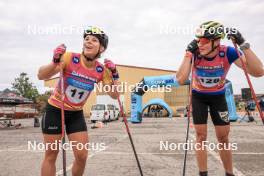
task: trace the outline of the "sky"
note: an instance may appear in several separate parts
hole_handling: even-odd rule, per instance
[[[14,80],[22,72],[26,72],[29,76],[31,81],[38,89],[41,93],[45,91],[44,82],[38,80],[37,73],[40,66],[51,62],[52,58],[53,50],[59,44],[64,43],[67,47],[68,51],[80,52],[82,49],[82,35],[83,29],[87,26],[97,26],[103,29],[109,37],[109,46],[107,50],[99,61],[103,61],[104,58],[109,58],[117,64],[137,66],[173,70],[177,70],[183,58],[186,47],[191,40],[194,39],[194,32],[197,26],[203,22],[211,20],[218,21],[228,27],[236,27],[250,44],[252,49],[262,61],[264,64],[264,51],[262,42],[264,41],[264,25],[263,21],[264,13],[264,1],[258,0],[224,0],[220,1],[202,0],[188,0],[182,1],[168,0],[164,1],[160,0],[142,0],[138,1],[126,0],[80,0],[76,1],[68,0],[46,0],[41,1],[31,0],[0,0],[0,58],[1,62],[0,79],[0,90],[7,88],[11,88],[11,84]],[[248,87],[243,71],[237,68],[233,65],[227,77],[232,83],[235,94],[241,93],[241,88]],[[256,93],[264,93],[264,77],[260,78],[251,78]],[[222,44],[232,45],[231,42],[225,39]]]

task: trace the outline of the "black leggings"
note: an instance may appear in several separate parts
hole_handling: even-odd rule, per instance
[[[45,114],[43,115],[42,122],[42,132],[45,134],[61,134],[61,109],[60,109],[49,104],[47,104]],[[65,117],[66,133],[69,134],[77,132],[86,131],[87,131],[87,128],[83,113],[83,111],[66,111],[65,109]]]
[[[226,101],[225,96],[224,94],[216,95],[198,94],[200,93],[193,92],[192,95],[192,105],[193,123],[196,124],[207,124],[208,116],[208,111],[210,111],[210,115],[214,125],[220,125],[218,126],[229,125],[230,123],[228,113],[228,109]]]

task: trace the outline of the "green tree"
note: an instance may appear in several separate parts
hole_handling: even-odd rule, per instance
[[[15,78],[15,80],[12,84],[12,89],[17,93],[26,98],[31,99],[34,101],[36,101],[36,99],[39,95],[37,88],[34,86],[32,82],[30,82],[29,77],[28,78],[27,73],[22,72],[18,78]]]
[[[40,95],[36,98],[36,102],[37,106],[36,107],[39,112],[42,113],[46,110],[45,109],[49,96],[50,98],[51,92],[52,91],[46,91],[45,93]]]

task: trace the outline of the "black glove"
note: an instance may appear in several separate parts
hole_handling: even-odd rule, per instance
[[[239,45],[239,46],[245,42],[245,40],[241,33],[235,28],[227,28],[227,37],[230,41],[230,39],[234,40],[235,43]]]
[[[188,51],[192,53],[193,54],[195,54],[196,50],[197,52],[198,46],[198,41],[195,39],[191,41],[188,45],[186,51]]]

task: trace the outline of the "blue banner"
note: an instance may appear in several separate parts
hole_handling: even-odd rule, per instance
[[[235,121],[239,118],[236,111],[236,107],[234,99],[233,91],[231,82],[227,82],[225,85],[225,95],[228,108],[229,117],[230,121]]]

